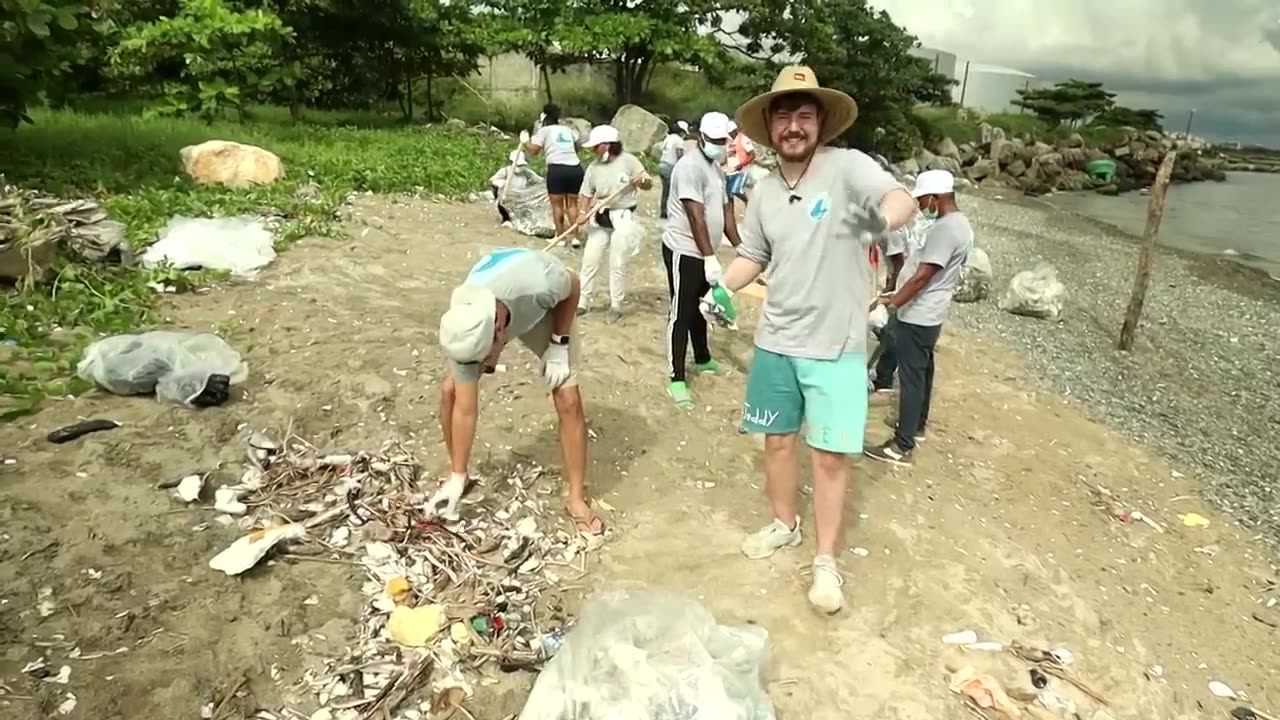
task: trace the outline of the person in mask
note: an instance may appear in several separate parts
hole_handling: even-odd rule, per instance
[[[662,254],[666,271],[670,301],[666,337],[668,368],[668,394],[680,409],[692,409],[694,403],[686,378],[686,353],[692,343],[695,369],[700,374],[713,374],[720,368],[710,354],[707,322],[699,308],[699,301],[720,280],[721,266],[714,251],[725,235],[736,248],[740,241],[722,170],[722,163],[729,137],[729,118],[722,113],[709,111],[699,122],[696,147],[678,160],[672,170],[670,193],[666,209],[668,220],[662,236]]]
[[[624,151],[618,129],[609,125],[599,125],[591,129],[585,145],[595,158],[585,174],[581,192],[583,214],[601,204],[587,224],[587,238],[583,252],[581,271],[581,291],[578,312],[584,314],[589,311],[596,276],[607,253],[609,265],[609,285],[610,305],[606,317],[606,322],[615,323],[621,318],[626,288],[626,269],[629,259],[638,252],[644,231],[635,214],[638,203],[637,189],[648,190],[654,184],[637,157]]]
[[[893,346],[897,358],[899,382],[898,419],[894,437],[883,444],[865,450],[866,457],[900,466],[911,466],[914,447],[924,439],[929,415],[935,368],[934,352],[966,259],[975,242],[970,220],[957,208],[953,174],[944,170],[931,170],[919,174],[913,193],[924,219],[930,222],[922,247],[908,256],[895,292],[879,296],[875,302],[896,310]]]

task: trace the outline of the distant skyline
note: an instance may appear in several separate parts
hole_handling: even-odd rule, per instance
[[[1103,83],[1121,105],[1161,110],[1168,131],[1184,130],[1189,110],[1196,109],[1191,133],[1221,141],[1238,141],[1280,147],[1280,3],[1275,0],[1077,0],[1071,3],[1040,4],[1019,0],[870,0],[927,46],[954,53],[964,60],[1008,66],[1034,74],[1047,84],[1072,77]]]

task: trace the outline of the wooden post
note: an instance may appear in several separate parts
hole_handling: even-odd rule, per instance
[[[1149,283],[1153,260],[1155,243],[1164,210],[1166,196],[1175,162],[1176,152],[1168,151],[1162,161],[1152,187],[1144,233],[1139,246],[1137,270],[1131,296],[1120,334],[1118,348],[1123,351],[1131,351],[1142,312]]]

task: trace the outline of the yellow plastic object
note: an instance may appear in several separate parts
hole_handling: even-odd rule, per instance
[[[1184,526],[1189,527],[1206,527],[1210,525],[1210,521],[1197,513],[1192,512],[1180,516],[1181,519]]]
[[[400,645],[412,647],[424,647],[445,625],[444,608],[439,605],[429,605],[413,608],[398,606],[393,610],[388,621],[387,630],[393,640]]]
[[[395,604],[400,605],[404,604],[408,599],[412,591],[412,587],[407,579],[401,576],[396,576],[387,581],[385,587],[385,591]]]

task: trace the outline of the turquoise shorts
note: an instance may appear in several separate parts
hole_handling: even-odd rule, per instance
[[[780,355],[757,347],[749,375],[741,430],[747,433],[794,434],[807,427],[806,441],[811,447],[828,452],[844,454],[860,454],[863,450],[868,401],[866,360],[863,353],[847,353],[834,360],[817,360]]]

